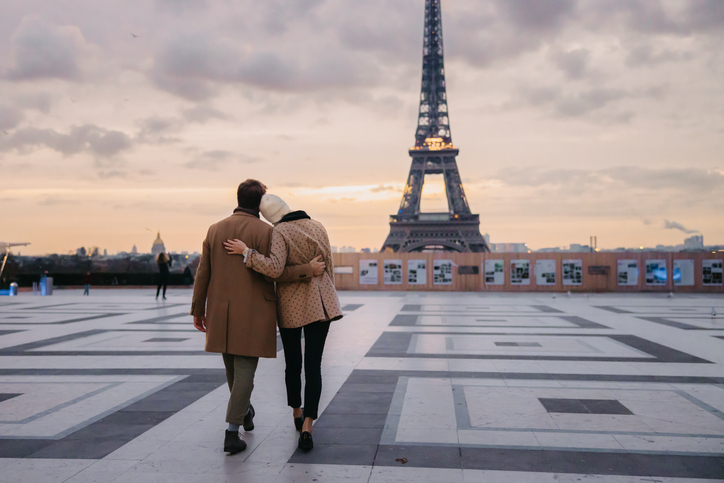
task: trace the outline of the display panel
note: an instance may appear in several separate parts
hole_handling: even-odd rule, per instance
[[[645,284],[648,285],[661,286],[666,284],[667,280],[666,260],[660,259],[645,260]]]
[[[562,260],[562,279],[563,285],[582,285],[582,260]]]
[[[407,270],[408,278],[408,284],[415,285],[423,285],[427,284],[427,272],[426,268],[427,262],[426,260],[418,259],[411,259],[407,261],[408,272]]]
[[[679,286],[694,286],[694,260],[688,260],[680,259],[673,261],[673,274],[672,276],[674,285]]]
[[[711,286],[712,285],[722,285],[723,281],[722,278],[723,270],[722,259],[706,259],[702,261],[702,281],[703,285]]]
[[[402,260],[384,260],[383,264],[384,284],[390,284],[397,285],[402,284],[403,271],[402,266]]]
[[[536,260],[535,265],[534,272],[536,279],[536,285],[556,285],[556,261],[553,259],[543,259],[541,260]]]
[[[362,285],[374,285],[378,284],[378,260],[373,260],[368,259],[366,260],[359,260],[359,283]]]
[[[433,284],[438,285],[451,285],[453,281],[453,262],[450,260],[433,260]]]
[[[485,284],[490,285],[503,285],[505,280],[504,273],[504,260],[500,259],[495,260],[485,260],[483,273],[485,278]]]
[[[617,284],[620,286],[634,286],[638,285],[638,280],[639,276],[638,271],[638,261],[634,259],[617,260]]]
[[[511,260],[511,269],[510,273],[511,285],[530,285],[530,260],[517,259],[515,260]]]

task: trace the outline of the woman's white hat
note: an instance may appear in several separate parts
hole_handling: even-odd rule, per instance
[[[288,205],[278,196],[271,194],[264,194],[260,203],[260,211],[266,220],[274,224],[278,223],[282,218],[285,215],[291,211]]]

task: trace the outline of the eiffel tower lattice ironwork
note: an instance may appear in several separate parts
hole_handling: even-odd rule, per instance
[[[489,248],[479,229],[479,215],[471,213],[463,188],[456,160],[459,150],[452,145],[445,81],[440,0],[426,0],[423,51],[422,83],[415,146],[409,150],[412,163],[398,213],[390,217],[390,231],[381,251],[410,252],[431,250],[465,252],[490,252]],[[440,213],[424,213],[420,211],[422,189],[426,174],[443,174],[448,206],[448,211]]]

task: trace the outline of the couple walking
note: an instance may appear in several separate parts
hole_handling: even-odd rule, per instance
[[[195,328],[206,333],[206,351],[221,353],[231,394],[227,407],[224,451],[233,454],[246,449],[246,442],[239,437],[239,427],[253,431],[255,410],[250,402],[254,376],[259,357],[274,358],[277,350],[276,327],[278,321],[286,365],[285,378],[288,405],[293,409],[294,424],[300,433],[298,445],[301,449],[313,449],[312,425],[317,416],[322,385],[321,360],[330,322],[342,318],[342,313],[335,289],[330,245],[325,228],[302,211],[291,211],[282,198],[266,193],[266,187],[259,181],[250,179],[242,182],[237,191],[238,205],[232,215],[211,226],[203,243],[203,250],[195,281],[191,312]],[[305,375],[304,406],[302,410],[301,383],[302,361]],[[269,226],[259,218],[260,213],[275,226]],[[302,354],[302,330],[304,334],[304,358]]]

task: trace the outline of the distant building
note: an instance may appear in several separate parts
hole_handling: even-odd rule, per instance
[[[499,253],[527,253],[529,250],[526,243],[497,243],[495,244],[491,244],[491,251]]]
[[[134,244],[131,251],[131,254],[135,255],[139,253],[138,252],[136,245]]]
[[[87,254],[86,248],[85,247],[81,247],[76,250],[76,255],[85,257]]]
[[[685,239],[684,242],[684,249],[704,249],[703,235],[695,235]]]
[[[363,253],[371,253],[371,249],[369,248],[362,248],[361,251]]]
[[[330,249],[331,247],[331,251],[332,253],[336,253],[338,252],[338,248],[335,246],[331,246]]]
[[[591,249],[590,245],[583,245],[575,243],[571,244],[570,243],[569,250],[571,252],[589,252],[592,250]]]
[[[106,257],[108,256],[107,251],[107,249],[104,249],[103,252],[103,256]]]
[[[152,255],[155,257],[159,255],[161,253],[166,252],[166,249],[164,243],[160,237],[160,231],[159,231],[156,239],[153,243],[151,250]]]

